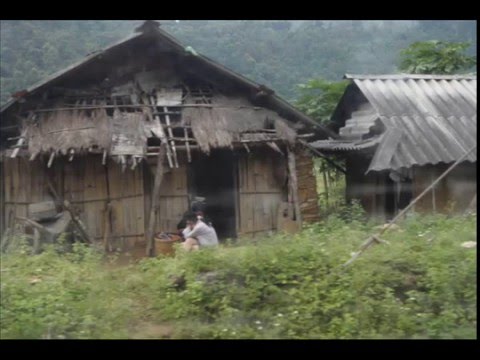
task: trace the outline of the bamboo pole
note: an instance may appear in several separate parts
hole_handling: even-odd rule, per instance
[[[27,130],[23,131],[19,139],[18,140],[16,145],[11,155],[10,156],[11,158],[15,158],[18,154],[20,150],[20,149],[26,142],[26,131]]]
[[[178,168],[178,160],[175,145],[175,141],[173,136],[173,132],[171,127],[170,116],[167,114],[165,117],[167,128],[168,133],[170,138],[171,147],[172,149],[175,167]],[[167,113],[168,109],[165,105],[163,108],[165,113],[166,111]]]
[[[64,111],[89,110],[99,109],[120,108],[142,108],[146,107],[149,108],[153,105],[146,104],[124,105],[118,104],[113,105],[97,105],[75,106],[60,108],[47,108],[43,109],[33,110],[33,113],[49,112]],[[264,109],[259,107],[245,106],[227,106],[208,104],[180,104],[173,107],[180,108],[196,107],[203,108],[218,108],[241,109],[249,109],[260,110]],[[182,112],[166,112],[169,114],[179,114]],[[159,114],[164,114],[164,112],[159,112]],[[8,128],[6,127],[1,129]]]
[[[156,220],[156,214],[158,210],[159,202],[159,194],[160,188],[163,178],[163,163],[166,152],[166,147],[169,145],[163,143],[159,150],[157,160],[157,167],[156,169],[151,201],[152,201],[149,218],[147,233],[147,239],[146,256],[155,256],[154,239],[154,232]]]
[[[148,96],[147,98],[150,103],[150,107],[149,108],[151,112],[151,116],[157,120],[159,125],[159,129],[160,135],[159,133],[161,143],[165,145],[167,158],[170,168],[173,168],[173,164],[171,156],[171,152],[165,132],[159,115],[153,115],[153,111],[151,109],[153,106],[154,110],[156,105],[153,96]]]

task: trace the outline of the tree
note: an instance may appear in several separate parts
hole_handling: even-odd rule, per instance
[[[423,42],[415,42],[405,49],[401,51],[400,65],[399,70],[415,74],[453,74],[472,69],[476,64],[476,57],[466,55],[465,51],[470,47],[470,43],[466,42],[448,42],[432,40]]]
[[[305,84],[298,85],[299,95],[296,105],[297,107],[318,122],[326,125],[330,122],[330,118],[346,88],[348,81],[334,82],[319,78],[310,80]],[[319,158],[315,160],[315,170],[317,174],[317,189],[319,193],[320,207],[327,213],[342,202],[344,190],[344,175],[324,159]],[[335,159],[336,163],[341,163],[343,159]]]
[[[330,118],[342,95],[348,83],[347,81],[334,82],[319,78],[310,80],[305,84],[298,85],[299,93],[299,97],[296,103],[297,107],[311,117],[320,123],[327,124],[330,120]]]

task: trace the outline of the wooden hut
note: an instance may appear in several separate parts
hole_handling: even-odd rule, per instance
[[[332,117],[332,130],[340,136],[336,139],[315,141],[310,144],[324,153],[337,155],[346,159],[346,199],[359,199],[368,213],[383,218],[390,218],[401,209],[405,207],[451,165],[476,145],[477,121],[476,76],[456,75],[418,75],[401,74],[397,75],[345,75],[351,80]],[[463,212],[476,197],[476,148],[474,148],[462,162],[430,192],[415,205],[415,210],[423,212]]]
[[[128,249],[149,239],[158,231],[173,231],[195,196],[206,197],[208,212],[221,239],[247,235],[255,236],[317,219],[318,214],[316,189],[311,157],[300,143],[307,139],[336,136],[274,94],[271,89],[255,83],[184,46],[160,28],[157,22],[147,21],[131,36],[87,57],[28,89],[17,92],[1,109],[1,231],[11,228],[20,217],[31,219],[40,213],[52,211],[51,202],[56,200],[56,211],[60,212],[66,205],[85,227],[88,239],[115,248]]]

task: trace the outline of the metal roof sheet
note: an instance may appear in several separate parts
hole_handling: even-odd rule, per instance
[[[401,140],[396,145],[393,155],[388,162],[383,161],[379,162],[374,158],[369,170],[397,169],[403,167],[407,168],[413,165],[435,164],[441,162],[448,163],[457,160],[476,143],[477,122],[476,107],[476,76],[416,75],[347,75],[358,87],[375,109],[387,129],[396,128],[404,134]],[[468,161],[476,162],[476,152],[472,152],[467,158]],[[383,147],[379,146],[378,151]]]

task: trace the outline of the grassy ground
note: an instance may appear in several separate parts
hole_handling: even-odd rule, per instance
[[[22,245],[2,256],[1,273],[1,338],[321,338],[476,338],[476,249],[460,246],[467,241],[476,241],[476,215],[452,218],[438,216],[412,217],[401,224],[399,229],[383,235],[390,245],[378,245],[369,250],[350,267],[341,272],[337,271],[373,230],[374,224],[368,223],[357,213],[351,212],[343,219],[331,216],[328,221],[310,226],[294,236],[279,234],[253,244],[243,241],[193,253],[179,252],[175,258],[146,259],[137,264],[121,267],[107,266],[101,255],[81,245],[76,245],[72,253],[60,254],[53,246],[38,256],[30,256],[28,247]]]

